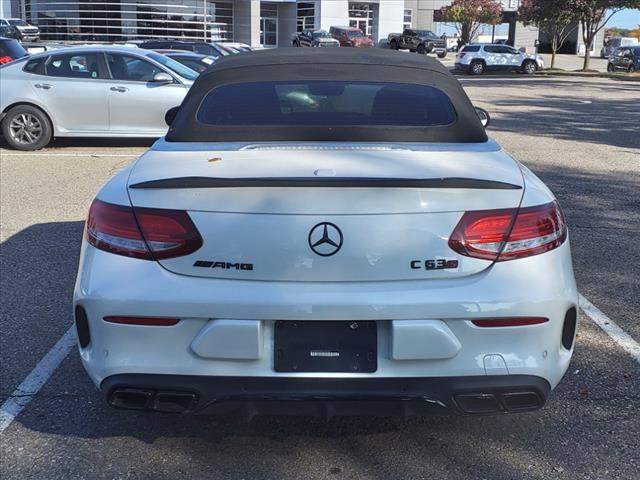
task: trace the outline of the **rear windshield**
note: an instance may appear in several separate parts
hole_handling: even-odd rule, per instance
[[[12,40],[6,40],[2,39],[4,40],[0,40],[0,56],[9,56],[14,59],[22,57],[28,55],[27,51],[16,41]]]
[[[480,46],[476,45],[467,45],[466,47],[465,45],[461,51],[462,52],[477,52],[480,50]]]
[[[288,125],[301,126],[329,126],[333,125],[352,126],[427,126],[448,125],[456,121],[456,112],[448,96],[437,88],[424,85],[392,83],[334,81],[298,81],[294,82],[260,82],[223,85],[207,93],[199,108],[197,118],[201,123],[213,125],[251,125],[274,126]]]

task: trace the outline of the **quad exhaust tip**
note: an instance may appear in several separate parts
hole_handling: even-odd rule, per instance
[[[182,413],[192,411],[195,407],[199,398],[195,393],[189,392],[163,391],[157,391],[149,389],[137,388],[117,388],[112,391],[108,398],[109,405],[116,408],[134,410],[149,410],[170,413]]]

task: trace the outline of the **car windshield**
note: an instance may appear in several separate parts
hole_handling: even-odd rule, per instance
[[[416,32],[418,36],[425,37],[436,37],[435,33],[431,32],[433,31],[425,30],[417,30]]]
[[[8,23],[13,26],[28,26],[28,23],[23,20],[17,19],[12,19],[8,20]]]
[[[364,33],[362,31],[358,30],[348,30],[347,33],[348,36],[353,38],[360,37],[364,37]]]
[[[317,39],[328,38],[332,38],[330,34],[328,32],[324,31],[317,31],[312,33],[313,37],[313,38]]]
[[[200,122],[211,125],[312,126],[340,125],[345,126],[424,126],[447,125],[455,122],[456,112],[448,96],[436,87],[414,84],[344,81],[310,81],[241,83],[219,86],[208,93],[200,106],[197,117]]]
[[[195,80],[199,74],[195,71],[188,67],[175,60],[163,55],[156,53],[149,53],[148,57],[165,66],[177,74],[184,78],[188,80]]]

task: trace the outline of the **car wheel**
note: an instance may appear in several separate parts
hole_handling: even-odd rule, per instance
[[[607,72],[613,72],[615,71],[615,67],[612,65],[614,64],[608,63],[607,68]]]
[[[300,47],[300,43],[297,41],[293,41],[293,46],[296,47]]]
[[[630,73],[634,73],[636,70],[636,68],[633,64],[628,67],[628,72]]]
[[[50,141],[52,137],[52,127],[50,122],[46,115],[38,108],[28,105],[19,105],[9,110],[3,120],[1,127],[2,133],[9,146],[18,150],[37,150],[46,146]]]
[[[423,55],[427,53],[426,50],[425,46],[422,44],[420,44],[417,48],[417,53]]]
[[[479,75],[483,74],[485,70],[485,66],[484,62],[480,61],[472,61],[470,65],[469,72],[472,75]]]
[[[440,58],[441,59],[446,57],[447,56],[447,52],[445,51],[446,52],[441,52],[437,54],[438,58]]]
[[[396,40],[392,40],[390,43],[390,48],[394,50],[398,50],[398,42]]]
[[[522,65],[522,72],[530,75],[536,72],[537,70],[537,66],[535,62],[530,60],[529,61],[525,61]]]

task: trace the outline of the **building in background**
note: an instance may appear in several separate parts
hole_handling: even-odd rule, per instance
[[[428,29],[451,36],[452,29],[440,21],[438,10],[451,2],[446,0],[379,0],[359,1],[337,0],[93,0],[0,0],[1,17],[21,17],[40,28],[42,40],[89,42],[119,42],[136,39],[164,38],[243,42],[253,46],[276,47],[289,46],[293,32],[309,28],[329,30],[330,26],[355,26],[378,42],[384,42],[389,34],[400,32],[405,28]],[[538,29],[524,27],[517,19],[518,0],[501,0],[504,8],[503,23],[496,31],[484,29],[482,40],[489,38],[506,38],[512,45],[533,50],[538,34]],[[573,44],[573,51],[580,49],[579,36],[577,32]]]

